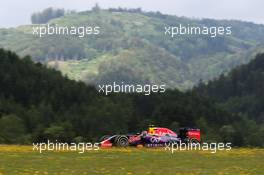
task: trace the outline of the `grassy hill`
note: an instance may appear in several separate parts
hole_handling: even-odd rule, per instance
[[[101,34],[97,36],[91,36],[83,38],[64,36],[51,36],[42,38],[38,38],[32,35],[32,26],[21,26],[17,28],[5,29],[0,29],[0,46],[15,51],[20,55],[31,55],[34,60],[44,62],[60,70],[70,78],[84,81],[91,84],[105,83],[115,81],[120,81],[132,83],[146,83],[167,84],[167,87],[185,89],[191,87],[201,79],[208,80],[218,76],[223,72],[243,63],[247,63],[252,56],[259,50],[263,50],[264,36],[264,26],[246,22],[234,21],[205,19],[201,20],[165,15],[158,13],[137,11],[133,12],[125,10],[115,10],[111,10],[89,11],[72,14],[49,21],[49,24],[55,24],[63,26],[101,26]],[[198,26],[232,26],[232,35],[213,38],[202,36],[184,36],[173,38],[164,35],[164,26],[174,26],[179,24]]]

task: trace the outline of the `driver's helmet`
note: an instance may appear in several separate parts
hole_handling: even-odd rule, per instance
[[[147,136],[148,132],[146,131],[142,131],[142,135],[143,137]]]

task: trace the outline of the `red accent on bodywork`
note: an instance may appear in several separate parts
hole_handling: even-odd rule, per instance
[[[193,138],[198,140],[200,142],[201,141],[201,137],[200,130],[198,129],[194,129],[196,130],[189,130],[187,133],[187,137],[188,135],[189,139]]]
[[[136,135],[134,136],[130,136],[129,139],[129,143],[131,143],[141,140],[141,136],[140,135]]]
[[[105,140],[100,143],[101,147],[112,147],[114,145],[109,141],[111,140]]]

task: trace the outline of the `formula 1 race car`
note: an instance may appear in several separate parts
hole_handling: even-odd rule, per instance
[[[100,146],[103,147],[110,147],[115,146],[122,147],[133,146],[137,146],[141,145],[147,147],[160,147],[170,143],[180,142],[193,143],[197,143],[201,141],[200,130],[198,129],[184,128],[180,128],[179,132],[179,136],[173,131],[167,128],[157,127],[149,127],[148,130],[137,134],[117,135],[107,136],[103,136],[100,140]]]

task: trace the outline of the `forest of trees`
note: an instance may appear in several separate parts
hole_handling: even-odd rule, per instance
[[[250,63],[245,65],[239,66],[231,71],[226,75],[222,75],[218,78],[207,83],[202,83],[194,89],[194,91],[205,97],[209,97],[215,101],[217,105],[222,107],[224,110],[239,116],[240,120],[236,121],[238,123],[237,126],[241,124],[241,132],[242,136],[246,136],[251,133],[249,140],[255,140],[255,142],[262,142],[263,144],[264,138],[264,95],[263,91],[264,87],[264,54],[258,54]]]
[[[63,9],[55,9],[50,7],[50,8],[45,9],[41,12],[33,13],[31,16],[31,20],[32,24],[43,24],[48,22],[49,20],[60,17],[65,15],[65,10]]]
[[[13,143],[28,144],[35,142],[45,141],[48,139],[68,142],[77,141],[95,141],[101,136],[107,134],[135,132],[145,129],[150,124],[167,127],[176,130],[183,126],[190,127],[197,127],[201,129],[204,141],[222,141],[226,142],[230,141],[237,146],[264,146],[263,126],[253,118],[226,110],[225,106],[221,105],[214,99],[201,95],[202,85],[194,91],[185,92],[181,92],[177,90],[169,90],[162,94],[154,94],[149,96],[145,96],[141,94],[113,94],[109,96],[105,96],[101,94],[93,87],[88,86],[81,82],[76,82],[63,77],[60,72],[50,69],[39,63],[35,63],[31,61],[30,57],[20,58],[14,53],[0,49],[0,143],[15,144]],[[263,55],[258,57],[256,66],[260,66],[264,64]],[[212,83],[203,89],[209,88]],[[252,62],[249,66],[253,68]],[[258,77],[255,74],[256,82]]]

